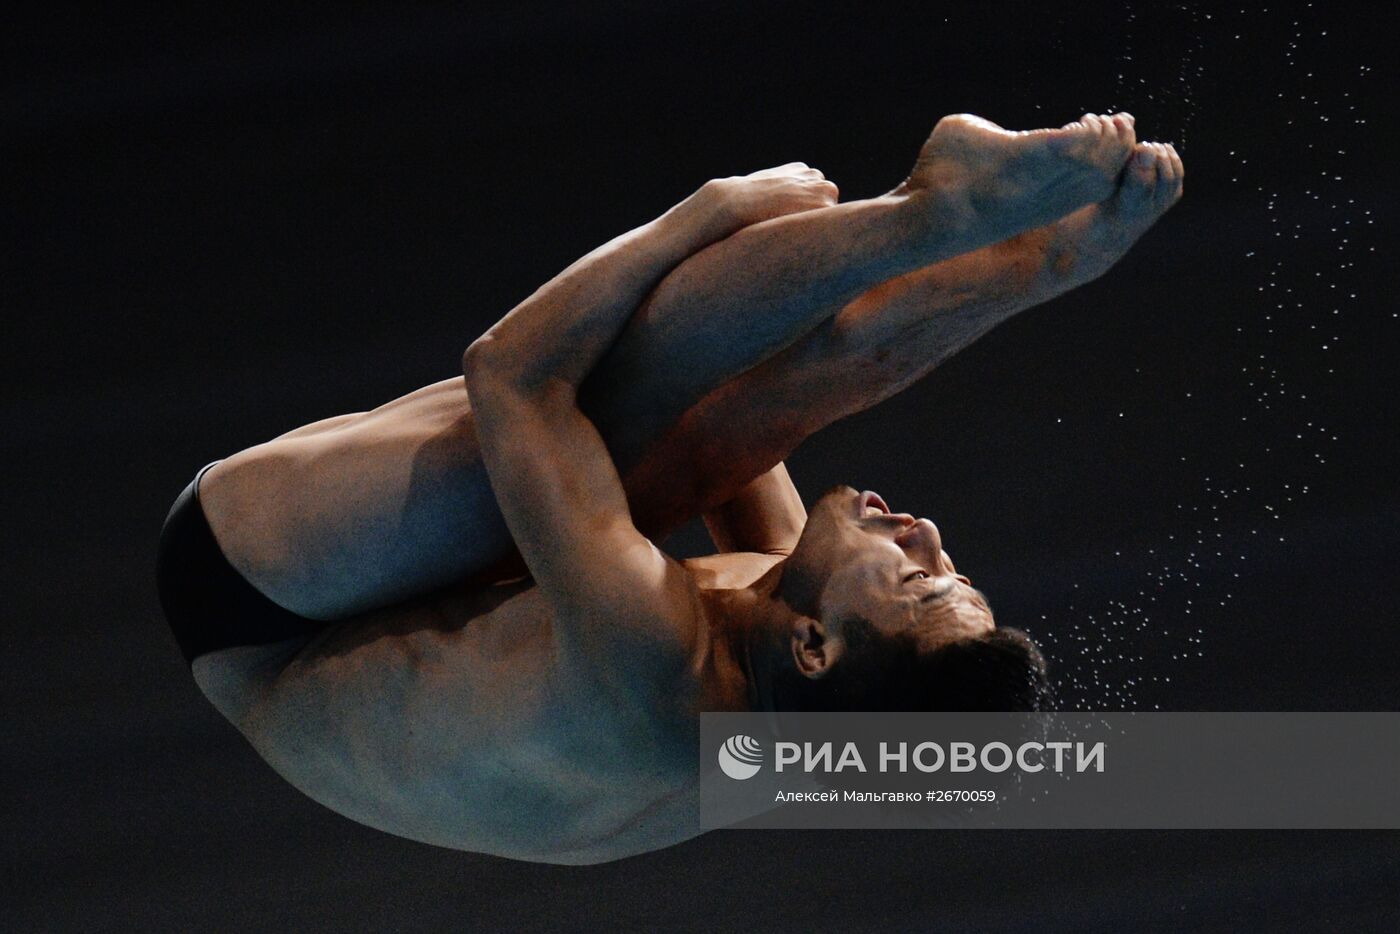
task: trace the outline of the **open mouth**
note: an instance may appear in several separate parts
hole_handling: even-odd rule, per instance
[[[876,493],[872,491],[865,491],[860,494],[859,499],[860,515],[863,517],[890,514],[889,508],[883,499]]]

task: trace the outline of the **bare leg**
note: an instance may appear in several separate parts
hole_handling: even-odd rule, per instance
[[[731,498],[745,484],[787,457],[804,439],[841,418],[869,408],[899,392],[1006,319],[1090,281],[1105,273],[1182,194],[1183,167],[1175,151],[1161,144],[1142,143],[1111,198],[1073,213],[1056,223],[973,253],[898,278],[866,292],[790,347],[715,390],[689,409],[625,477],[637,524],[659,534]]]
[[[975,117],[960,115],[941,119],[923,148],[909,178],[891,193],[895,200],[912,194],[931,199],[900,215],[855,214],[858,203],[775,219],[746,229],[690,258],[666,278],[635,314],[631,331],[607,356],[587,385],[584,399],[605,419],[624,419],[652,430],[670,423],[707,392],[786,347],[873,286],[1051,222],[1110,195],[1135,139],[1131,115],[1088,116],[1062,129],[1013,134]],[[657,380],[658,361],[668,361],[664,380]]]
[[[238,454],[208,476],[204,499],[217,535],[234,565],[277,601],[311,617],[335,618],[487,572],[513,551],[509,536],[500,519],[476,448],[470,405],[458,380],[435,385],[326,431],[303,434]],[[667,320],[671,335],[684,331],[683,322],[697,316],[702,324],[743,307],[742,276],[730,273],[750,268],[754,246],[770,236],[775,252],[792,236],[791,226],[769,221],[686,262],[705,261],[703,282],[729,282],[730,288],[710,291],[713,307],[673,304],[664,295],[689,296],[693,293],[663,285],[647,319],[637,321],[618,345],[633,341],[644,347],[656,337],[655,322]],[[787,331],[761,333],[757,346],[720,360],[708,374],[688,370],[679,390],[670,368],[678,358],[659,352],[625,392],[646,399],[654,391],[675,401],[704,396],[729,376],[799,340],[803,333],[841,310],[847,296],[838,290],[809,292],[805,304],[789,305]],[[637,420],[596,405],[591,411],[625,475],[635,471],[645,452],[667,427],[663,405]],[[693,514],[707,505],[670,494],[655,505],[632,498],[639,526],[656,531],[681,514]],[[711,417],[694,419],[669,447],[680,452],[697,441],[694,425],[705,424],[734,438],[710,406]],[[712,466],[707,496],[733,481],[741,485],[763,470],[736,480],[747,468]],[[654,494],[658,485],[645,479],[667,457],[650,456],[629,489]],[[985,252],[991,265],[1025,262],[996,246]],[[778,444],[771,430],[762,450],[769,451],[801,441],[794,433]],[[889,369],[885,377],[901,387],[915,377]],[[817,403],[813,411],[838,411],[846,402]],[[814,418],[789,416],[794,431]],[[698,489],[698,478],[677,484],[677,490]],[[760,407],[766,424],[773,425],[773,407]],[[820,230],[821,218],[810,216],[807,227]],[[805,268],[793,270],[798,293]],[[768,369],[764,385],[781,385]],[[802,353],[811,357],[818,344],[810,342]],[[964,296],[969,290],[965,283],[954,286]],[[840,239],[840,225],[828,233]]]

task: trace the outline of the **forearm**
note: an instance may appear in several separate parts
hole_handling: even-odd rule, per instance
[[[537,386],[547,378],[577,387],[611,346],[635,309],[671,269],[695,252],[733,232],[736,226],[726,220],[724,208],[705,187],[656,219],[597,248],[553,278],[491,328],[473,346],[478,353],[489,350],[493,368],[524,386]]]
[[[750,551],[768,553],[790,553],[801,533],[807,518],[802,502],[783,464],[780,463],[742,488],[734,497],[704,513],[703,520],[715,546],[721,552]]]

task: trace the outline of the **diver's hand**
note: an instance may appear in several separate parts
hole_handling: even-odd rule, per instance
[[[710,213],[721,238],[753,224],[784,215],[831,206],[838,202],[839,189],[819,171],[801,162],[794,162],[745,175],[714,179],[706,183],[694,196]]]

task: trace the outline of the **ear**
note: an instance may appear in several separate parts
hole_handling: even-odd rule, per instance
[[[819,620],[803,616],[794,621],[791,638],[791,650],[797,671],[805,677],[814,679],[826,676],[842,654],[845,645],[838,639]]]

